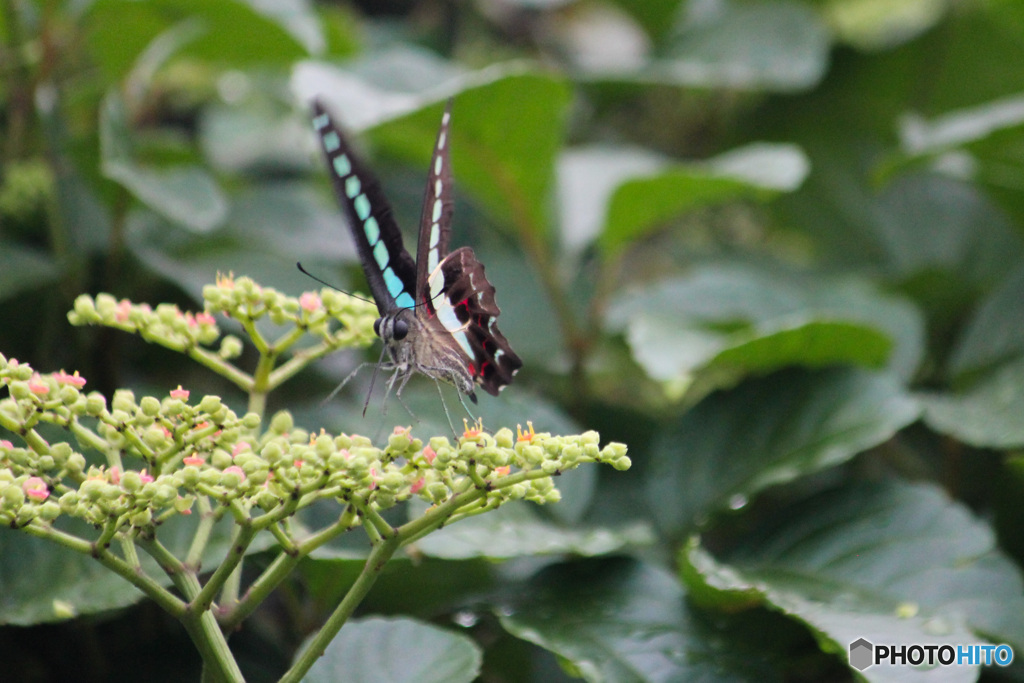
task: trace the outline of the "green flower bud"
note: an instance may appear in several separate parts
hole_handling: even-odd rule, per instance
[[[149,507],[134,511],[129,517],[129,520],[132,526],[137,527],[141,527],[149,525],[152,521],[152,513]]]
[[[620,457],[611,463],[613,467],[617,470],[622,471],[628,470],[631,466],[631,461],[629,457],[625,456]]]
[[[55,469],[55,461],[51,455],[42,455],[37,457],[37,469],[40,471],[47,472]]]
[[[138,472],[130,470],[124,473],[121,477],[120,484],[122,488],[130,493],[136,493],[142,486],[142,482],[141,477]]]
[[[587,445],[598,445],[600,440],[599,433],[593,430],[589,430],[580,435],[580,440],[582,444]]]
[[[495,433],[494,438],[496,445],[501,448],[513,448],[515,441],[515,436],[510,429],[503,427]]]
[[[342,434],[335,437],[334,442],[336,449],[341,450],[345,450],[349,449],[352,445],[352,440],[347,434]]]
[[[62,512],[66,514],[74,514],[78,506],[80,501],[78,492],[73,491],[68,491],[59,498],[58,503]]]
[[[87,396],[86,413],[93,417],[99,416],[106,408],[106,401],[104,396],[98,392],[92,392]]]
[[[542,448],[531,444],[517,444],[517,448],[524,463],[529,466],[534,467],[538,465],[544,461],[544,452]]]
[[[381,489],[392,491],[396,491],[406,484],[406,478],[399,472],[393,470],[387,472],[377,480]]]
[[[220,410],[222,406],[222,402],[220,397],[215,395],[205,395],[202,399],[199,405],[199,409],[204,412],[212,414]]]
[[[97,502],[102,496],[105,482],[97,479],[87,479],[80,485],[79,490],[80,495],[90,502]]]
[[[150,447],[156,449],[164,446],[169,442],[169,438],[162,427],[158,425],[152,425],[142,432],[141,437],[144,443]]]
[[[50,455],[57,465],[64,466],[68,459],[74,452],[71,446],[66,442],[56,442],[50,448]]]
[[[95,299],[95,307],[100,317],[105,321],[112,321],[117,313],[117,300],[109,294],[105,293],[99,293]]]
[[[20,484],[11,483],[4,486],[2,493],[3,502],[5,507],[9,509],[15,509],[23,505],[25,496]]]
[[[136,412],[137,408],[133,391],[125,389],[118,389],[114,394],[111,404],[112,410],[130,414]]]
[[[289,442],[293,444],[305,444],[309,442],[309,433],[304,429],[298,428],[294,428],[289,435]]]
[[[183,486],[189,489],[194,489],[198,484],[200,480],[200,471],[198,467],[194,465],[187,465],[181,471]]]
[[[230,454],[225,450],[218,448],[213,451],[209,462],[214,467],[222,470],[232,465],[233,464],[233,460]]]
[[[573,465],[577,463],[582,455],[582,452],[579,446],[575,444],[568,444],[562,449],[561,453],[562,461],[567,465]]]
[[[161,401],[152,396],[145,396],[140,403],[140,409],[143,414],[149,417],[155,417],[159,414],[161,407]]]
[[[238,338],[232,335],[226,335],[221,341],[218,354],[222,359],[229,360],[236,358],[242,354],[243,348],[243,342]]]
[[[444,501],[449,494],[449,489],[443,482],[435,482],[430,484],[429,484],[423,489],[422,493],[434,503],[438,504]]]
[[[545,460],[541,465],[541,470],[545,473],[549,475],[553,475],[560,470],[558,461],[549,460]]]
[[[74,300],[73,311],[77,319],[71,320],[72,324],[80,325],[87,324],[95,324],[101,322],[101,317],[97,311],[93,300],[89,295],[81,294]]]
[[[255,430],[262,424],[262,420],[259,414],[253,412],[249,412],[242,418],[241,423],[244,428],[250,430]]]
[[[255,486],[260,486],[268,480],[270,471],[265,468],[259,468],[261,469],[256,469],[251,472],[246,472],[246,481]]]
[[[294,426],[294,422],[290,413],[286,411],[280,411],[273,416],[270,427],[272,431],[278,434],[285,434],[291,432]]]
[[[10,396],[19,401],[23,401],[31,398],[32,393],[28,386],[28,383],[24,381],[13,381],[8,384]]]
[[[450,449],[451,447],[449,440],[445,437],[432,437],[429,441],[429,445],[435,452],[439,453],[443,449]]]
[[[167,303],[162,303],[157,305],[155,312],[156,316],[160,323],[172,328],[178,323],[182,321],[182,315],[180,310],[176,305]]]
[[[189,495],[178,497],[174,500],[173,505],[174,508],[177,512],[182,513],[190,509],[194,501],[194,496]]]
[[[59,396],[62,402],[66,405],[72,405],[78,401],[80,394],[79,390],[75,386],[65,385],[60,388]]]
[[[266,511],[271,511],[278,505],[280,501],[273,493],[268,490],[264,489],[257,497],[256,501],[260,508]]]
[[[215,486],[220,484],[221,472],[212,468],[208,468],[200,471],[200,482],[209,486]]]
[[[85,456],[77,452],[69,455],[65,464],[65,466],[69,474],[74,475],[80,475],[85,470],[86,462]]]
[[[327,460],[334,452],[334,443],[332,438],[325,434],[320,434],[315,441],[315,451],[321,460]]]

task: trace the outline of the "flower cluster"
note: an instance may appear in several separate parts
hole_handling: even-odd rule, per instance
[[[211,394],[191,403],[189,392],[179,386],[162,398],[147,396],[137,400],[131,391],[119,390],[109,402],[97,392],[83,393],[85,378],[63,372],[41,375],[26,365],[0,357],[0,384],[9,387],[9,397],[0,401],[0,426],[25,440],[24,446],[0,439],[0,521],[12,526],[51,522],[63,513],[114,533],[140,531],[153,535],[157,524],[173,514],[189,514],[198,496],[216,502],[259,527],[276,522],[319,499],[333,498],[368,515],[416,495],[438,506],[473,491],[472,509],[490,509],[508,500],[523,499],[544,503],[560,499],[551,477],[587,462],[605,462],[621,470],[630,467],[624,445],[612,443],[600,449],[595,431],[576,436],[558,436],[521,429],[514,435],[507,427],[490,436],[474,424],[454,443],[442,436],[425,443],[412,435],[411,428],[396,428],[384,448],[375,447],[366,436],[311,434],[295,426],[289,412],[278,412],[261,435],[261,418],[253,413],[239,416]],[[49,443],[36,430],[41,422],[61,426],[76,438],[80,451],[66,441]],[[125,466],[130,456],[139,468]]]
[[[300,334],[307,332],[320,339],[325,353],[338,348],[369,345],[374,338],[373,327],[377,309],[370,303],[330,289],[324,289],[320,293],[308,292],[297,298],[288,296],[270,287],[263,287],[246,277],[219,276],[216,283],[203,288],[205,310],[199,313],[183,312],[173,304],[159,304],[155,309],[146,304],[136,304],[126,299],[118,300],[108,294],[79,295],[68,317],[73,325],[103,325],[138,334],[146,340],[180,352],[191,352],[201,346],[211,346],[220,338],[218,354],[222,360],[232,359],[241,354],[242,341],[234,335],[222,336],[214,314],[220,313],[240,323],[248,334],[260,345],[261,336],[252,325],[265,316],[277,325],[292,324]],[[298,339],[287,337],[282,350]]]

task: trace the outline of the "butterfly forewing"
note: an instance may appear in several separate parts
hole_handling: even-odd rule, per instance
[[[432,297],[436,297],[439,292],[430,292],[426,285],[431,274],[448,253],[451,220],[453,212],[452,191],[452,179],[449,150],[450,146],[449,129],[452,103],[450,99],[445,109],[432,156],[424,199],[418,238],[416,279],[417,285],[417,302],[422,304]]]
[[[413,307],[415,303],[416,266],[404,247],[401,233],[394,219],[393,213],[377,178],[353,151],[349,143],[333,121],[321,102],[317,100],[313,104],[314,126],[320,137],[333,184],[347,217],[368,283],[381,315],[394,312],[399,309]]]

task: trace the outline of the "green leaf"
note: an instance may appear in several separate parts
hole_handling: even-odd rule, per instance
[[[126,580],[104,567],[91,557],[14,529],[1,529],[0,534],[0,624],[28,625],[61,621],[71,617],[97,613],[131,605],[144,600],[144,595]],[[198,516],[179,516],[171,518],[159,528],[158,539],[179,557],[184,557],[193,539]],[[231,546],[231,523],[225,520],[215,526],[203,558],[203,566],[215,567],[220,563]],[[143,571],[165,588],[173,582],[149,556],[138,549]],[[90,526],[76,523],[69,527],[81,538],[94,538],[98,533]],[[264,550],[275,542],[269,534],[264,534],[248,549],[250,553]]]
[[[182,51],[181,55],[215,64],[239,68],[270,64],[285,66],[313,51],[321,50],[325,43],[311,6],[302,0],[274,3],[237,0],[151,0],[147,2],[128,0],[96,0],[82,17],[92,56],[105,74],[108,83],[119,81],[132,67],[136,59],[156,36],[180,21],[193,18],[205,29],[204,34]]]
[[[647,178],[633,179],[619,185],[609,200],[604,229],[599,243],[606,253],[616,253],[676,215],[698,208],[743,199],[766,201],[781,192],[792,191],[798,187],[809,171],[808,160],[799,149],[791,145],[770,145],[762,143],[731,151],[704,162],[671,167]],[[609,161],[618,161],[614,156]]]
[[[651,512],[664,529],[675,535],[717,510],[742,508],[762,490],[844,463],[859,453],[883,443],[918,418],[919,407],[892,376],[853,369],[835,369],[816,372],[790,371],[745,382],[733,390],[710,395],[654,440],[645,484],[650,500],[658,502]]]
[[[642,78],[694,87],[738,88],[789,91],[809,88],[819,82],[825,73],[828,61],[829,34],[816,13],[809,6],[792,2],[743,3],[712,3],[689,11],[686,21],[669,41],[660,58],[644,69]]]
[[[670,279],[642,289],[622,292],[609,307],[608,327],[624,330],[634,358],[653,379],[682,385],[692,401],[718,386],[734,384],[744,373],[761,373],[789,365],[819,367],[830,364],[850,363],[873,367],[885,364],[902,376],[908,377],[915,371],[923,349],[923,329],[919,313],[904,301],[880,294],[858,280],[781,273],[744,266],[711,266],[695,269],[690,277]]]
[[[578,562],[547,567],[517,591],[514,602],[497,610],[502,624],[511,634],[551,651],[567,661],[583,680],[606,683],[635,683],[702,680],[725,681],[773,680],[778,676],[761,655],[750,652],[749,642],[728,641],[688,608],[682,587],[671,575],[661,569],[623,558]]]
[[[582,556],[606,555],[634,546],[648,545],[654,540],[650,530],[644,523],[635,523],[618,528],[566,528],[541,518],[532,503],[507,503],[497,510],[465,519],[444,527],[417,542],[418,549],[429,556],[453,560],[461,560],[483,557],[491,559],[508,559],[521,556],[560,554],[570,553]]]
[[[202,167],[185,165],[169,168],[151,168],[135,163],[124,104],[116,92],[110,92],[105,99],[100,118],[102,170],[104,176],[119,183],[149,208],[182,226],[197,232],[208,232],[222,223],[227,214],[228,204],[213,179]]]
[[[983,299],[971,317],[955,347],[949,362],[951,374],[955,377],[961,377],[970,373],[984,370],[1024,353],[1024,268],[1018,268]]]
[[[368,618],[348,622],[303,679],[308,683],[333,682],[343,680],[347,683],[468,683],[476,678],[480,670],[482,655],[480,648],[468,637],[412,619],[382,618]]]
[[[927,394],[920,397],[925,422],[938,432],[952,436],[969,445],[981,448],[1008,449],[1021,447],[1024,442],[1024,358],[1019,358],[994,371],[962,394]]]
[[[929,121],[914,115],[906,115],[901,122],[900,135],[904,153],[911,157],[934,155],[984,139],[1003,130],[1024,126],[1024,96],[1013,96],[985,103],[977,106],[948,112]]]
[[[888,0],[881,2],[874,0],[840,0],[823,4],[823,8],[826,19],[839,38],[863,50],[880,50],[891,49],[912,40],[938,23],[949,10],[948,3],[931,0]]]
[[[458,187],[483,205],[495,222],[512,227],[517,233],[536,239],[544,238],[550,231],[549,206],[552,196],[555,160],[562,141],[564,121],[569,103],[569,91],[564,82],[551,76],[526,72],[487,81],[476,87],[469,81],[454,99],[451,128],[451,151],[453,171]],[[395,156],[425,164],[429,161],[441,116],[441,106],[436,106],[385,124],[375,131],[374,139]]]
[[[693,543],[683,554],[685,580],[700,603],[725,606],[760,601],[809,625],[823,649],[844,656],[850,643],[862,636],[873,643],[977,643],[978,635],[1019,648],[1024,636],[1024,586],[1018,569],[998,550],[992,530],[933,486],[889,482],[857,485],[827,492],[802,503],[736,542],[737,551],[716,560]],[[909,668],[871,667],[861,674],[871,681],[908,680],[974,680],[978,671],[965,666],[944,668],[941,672]]]

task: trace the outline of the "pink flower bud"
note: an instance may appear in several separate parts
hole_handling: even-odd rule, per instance
[[[49,495],[49,491],[44,480],[39,477],[29,477],[22,485],[23,492],[31,499],[35,501],[44,501]]]
[[[195,454],[190,456],[183,458],[183,464],[190,466],[200,466],[205,463],[205,459]]]
[[[299,301],[301,307],[306,311],[311,313],[319,309],[322,305],[321,297],[314,292],[305,292],[300,296]]]
[[[79,372],[75,371],[73,375],[65,372],[62,369],[60,372],[54,373],[53,377],[58,383],[71,385],[80,388],[86,384],[87,380],[79,376]]]
[[[186,401],[188,400],[190,392],[182,388],[179,383],[178,388],[170,391],[170,398]]]
[[[425,483],[424,477],[420,477],[411,485],[410,490],[411,493],[414,494],[418,493],[424,487]]]
[[[28,387],[31,392],[38,395],[45,395],[49,393],[50,389],[48,385],[44,382],[38,373],[34,373],[28,383]]]
[[[424,458],[428,464],[432,464],[437,457],[437,453],[428,445],[422,450],[422,453]]]

